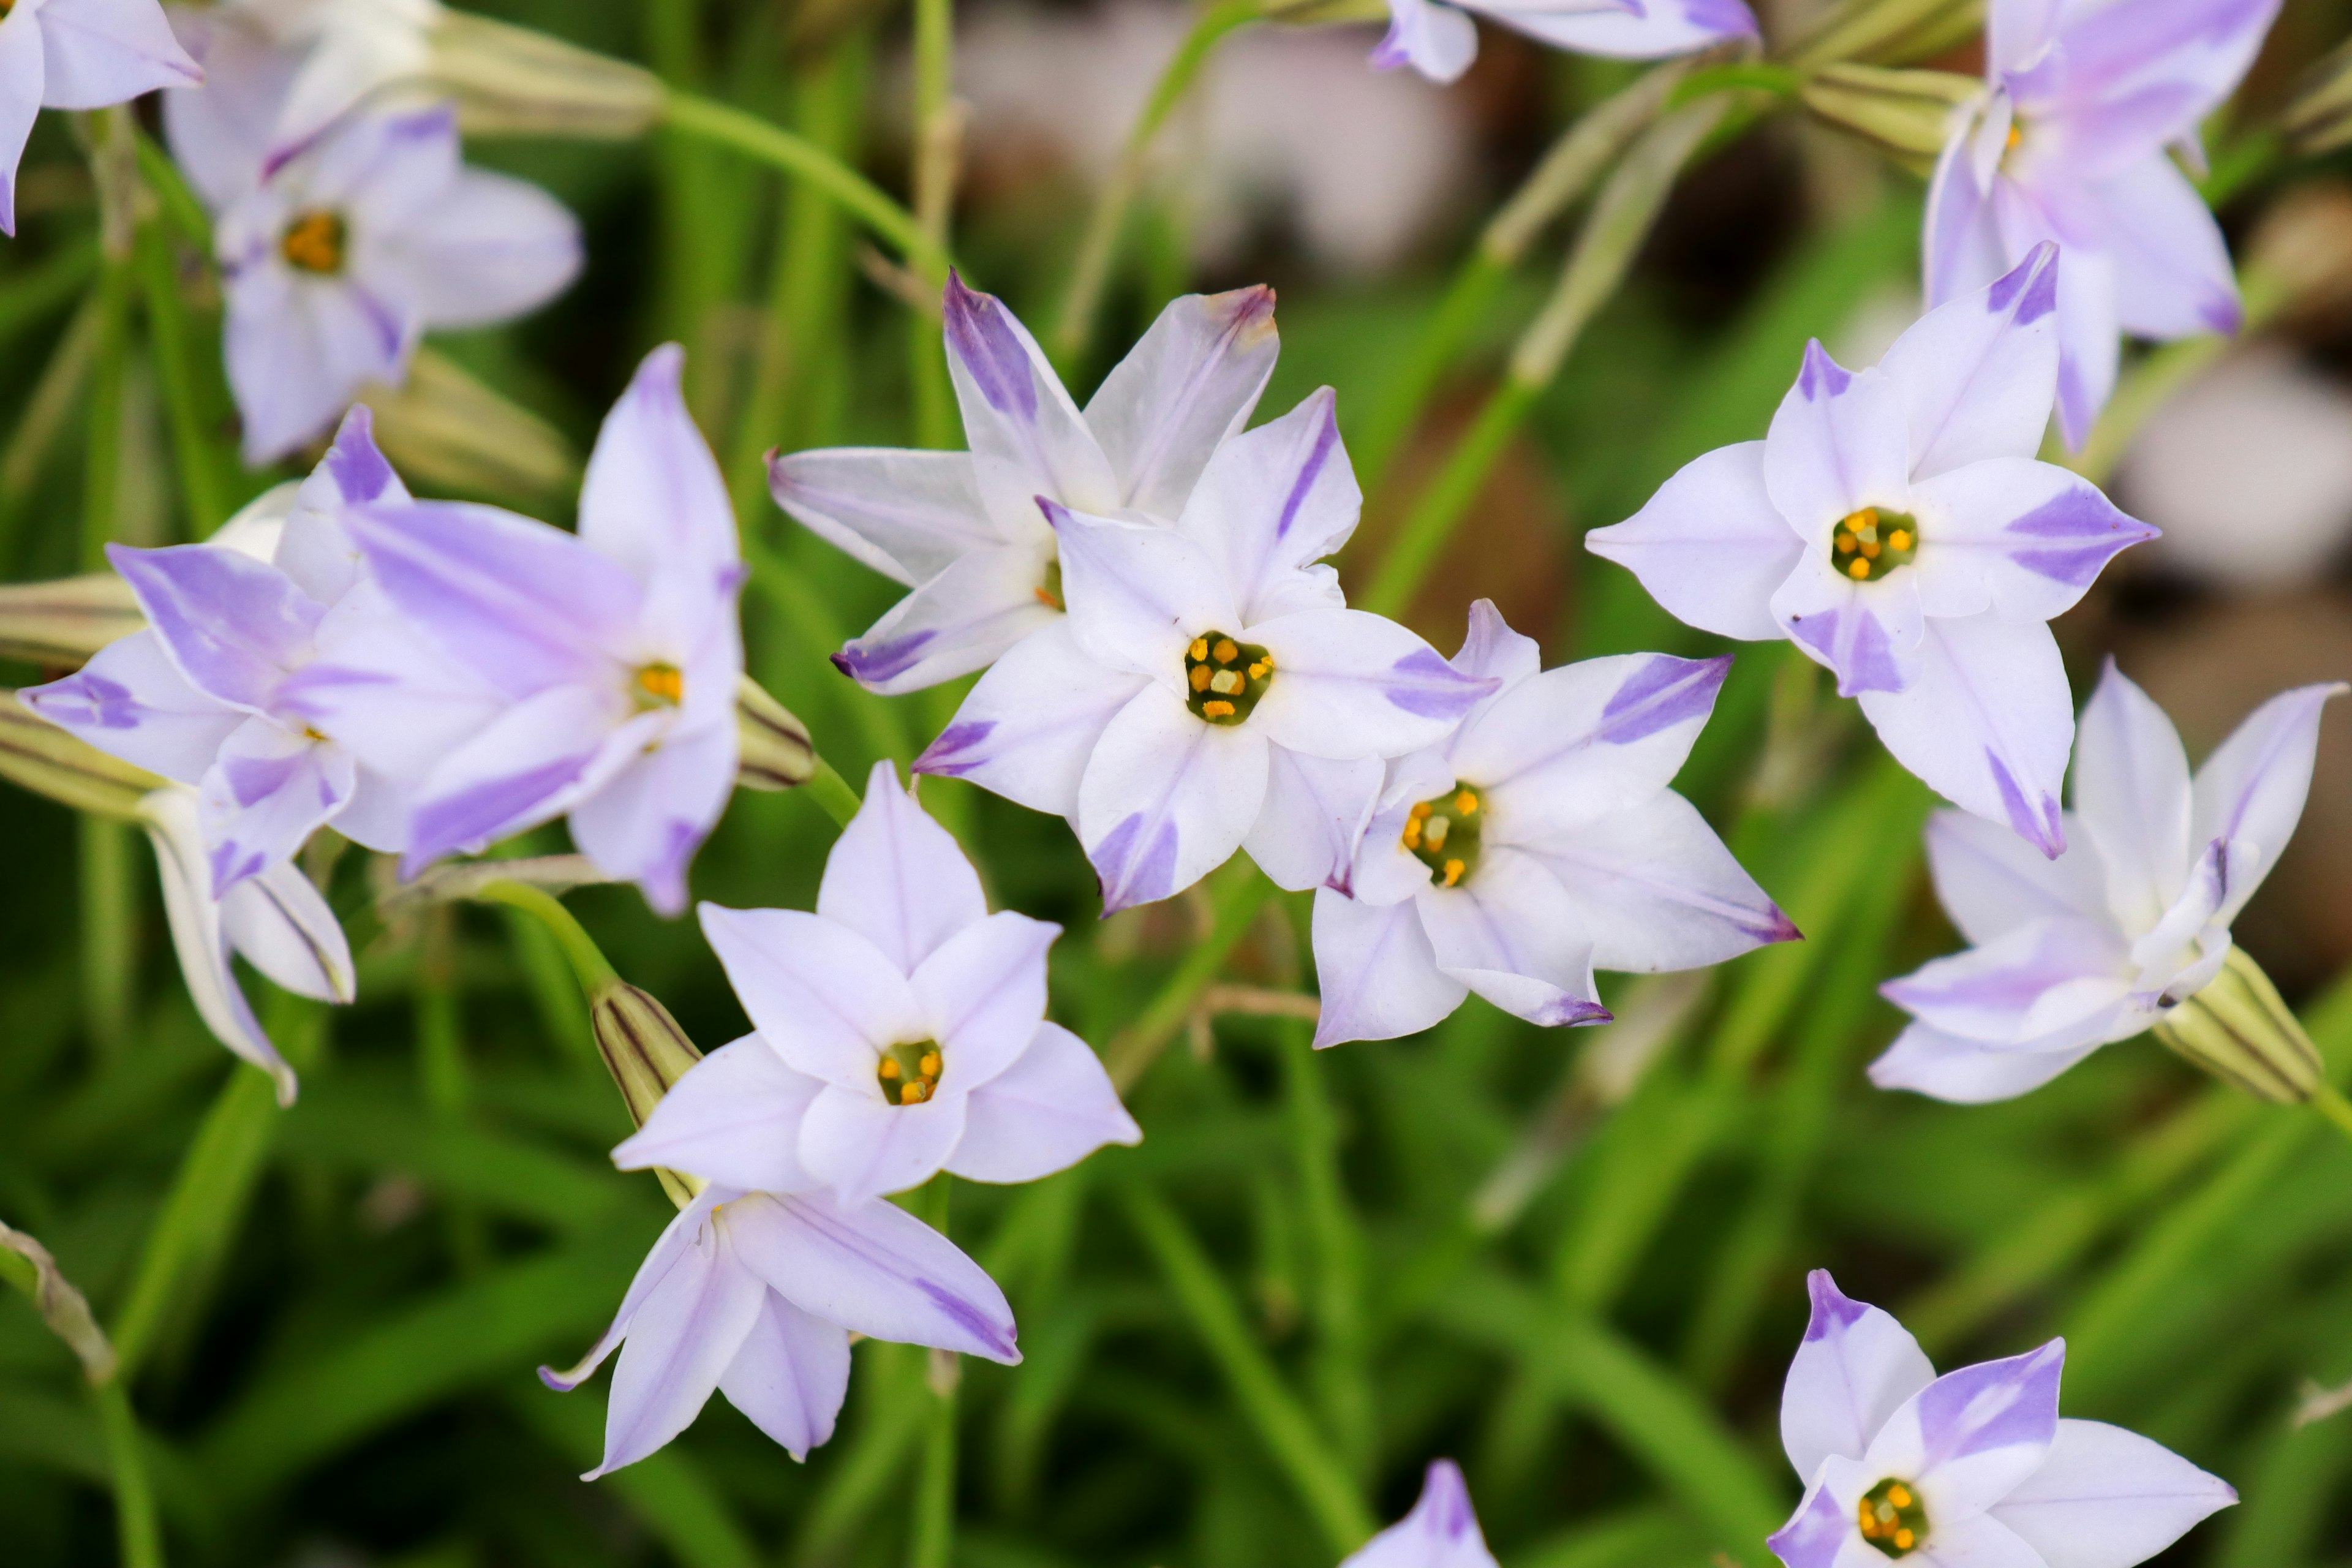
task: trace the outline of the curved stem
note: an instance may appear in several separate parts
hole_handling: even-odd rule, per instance
[[[834,767],[821,756],[815,759],[815,772],[803,787],[840,826],[846,827],[861,807],[862,802],[857,794]]]
[[[583,992],[593,996],[601,990],[619,983],[617,973],[583,926],[559,900],[540,888],[514,881],[496,881],[480,888],[471,894],[474,900],[512,907],[536,917],[560,945]]]
[[[860,218],[924,273],[944,276],[950,259],[911,214],[858,173],[811,142],[747,112],[689,92],[672,89],[666,98],[666,122],[674,129],[730,148],[804,181]]]
[[[918,1397],[929,1400],[908,1559],[909,1568],[950,1568],[953,1554],[958,1438],[956,1420],[957,1360],[953,1352],[932,1350]],[[942,1237],[948,1235],[952,1177],[943,1171],[933,1178],[922,1194],[921,1215]]]
[[[92,1394],[100,1416],[118,1516],[118,1536],[123,1568],[163,1568],[164,1561],[155,1503],[142,1449],[142,1438],[125,1386],[119,1378],[95,1389]]]

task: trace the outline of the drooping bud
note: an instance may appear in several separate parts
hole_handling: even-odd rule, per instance
[[[537,415],[515,404],[429,347],[418,349],[400,388],[372,384],[359,397],[373,411],[376,440],[395,468],[449,489],[527,501],[571,495],[578,486],[583,464],[563,435]]]
[[[35,1280],[28,1289],[46,1324],[66,1342],[82,1364],[86,1379],[94,1387],[111,1382],[119,1365],[115,1350],[95,1319],[83,1294],[61,1273],[49,1251],[35,1237],[0,1223],[0,1248],[21,1258]]]
[[[596,987],[588,997],[594,1041],[636,1127],[642,1128],[661,1099],[701,1058],[701,1054],[660,1002],[643,989],[615,979]],[[707,1184],[700,1179],[657,1167],[654,1173],[677,1206],[684,1208]]]
[[[469,12],[444,10],[430,28],[427,72],[432,84],[455,99],[461,128],[468,135],[533,135],[608,140],[632,139],[646,133],[661,118],[666,94],[660,79],[639,66],[578,47],[558,38]]]
[[[0,585],[0,656],[50,668],[77,668],[102,647],[145,626],[143,616],[126,581],[110,571],[47,582]]]
[[[2327,55],[2312,71],[2282,119],[2290,145],[2296,153],[2307,156],[2325,153],[2352,142],[2352,43]]]
[[[142,800],[166,782],[151,773],[100,752],[66,731],[46,721],[18,702],[13,691],[0,691],[0,775],[31,791],[87,813],[125,821],[140,819]]]
[[[2163,1044],[2218,1077],[2273,1103],[2297,1104],[2310,1100],[2323,1079],[2323,1063],[2313,1042],[2263,970],[2242,949],[2232,948],[2217,977],[2164,1016],[2152,1031]]]
[[[1943,71],[1886,68],[1853,64],[1832,64],[1808,77],[1800,90],[1803,102],[1817,117],[1867,141],[1916,173],[1928,174],[1968,106],[1983,94],[1983,84],[1975,78]]]
[[[738,786],[762,791],[780,791],[803,784],[814,774],[816,759],[809,731],[800,720],[746,675],[739,687],[737,711],[739,744]]]

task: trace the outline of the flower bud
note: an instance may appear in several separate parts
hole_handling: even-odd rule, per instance
[[[558,38],[469,12],[444,10],[430,27],[427,74],[432,84],[455,99],[462,131],[470,135],[538,135],[612,140],[634,139],[650,130],[662,114],[666,93],[659,78],[635,65],[575,47]]]
[[[1816,116],[1874,144],[1898,162],[1924,174],[1930,172],[1966,107],[1983,94],[1982,83],[1973,78],[1942,71],[1889,69],[1853,64],[1829,65],[1807,79],[1800,90],[1804,103]]]
[[[103,647],[144,627],[144,618],[127,583],[110,571],[53,581],[0,585],[0,656],[50,668],[77,668]]]
[[[28,1264],[36,1280],[30,1289],[35,1304],[48,1327],[68,1345],[81,1363],[88,1382],[95,1387],[111,1382],[118,1369],[117,1353],[95,1319],[82,1293],[61,1273],[49,1251],[36,1238],[0,1223],[0,1248],[16,1255]]]
[[[739,744],[738,786],[764,791],[782,791],[805,783],[815,772],[815,754],[807,727],[747,675],[740,684],[737,709]]]
[[[2283,126],[2291,147],[2301,155],[2311,156],[2329,152],[2352,142],[2352,45],[2346,45],[2325,58],[2314,69],[2284,116]]]
[[[1965,42],[1982,29],[1986,10],[1984,0],[1840,0],[1822,12],[1817,20],[1780,53],[1800,68],[1852,60],[1894,66],[1931,58]]]
[[[2218,1077],[2269,1101],[2292,1105],[2310,1100],[2323,1079],[2323,1063],[2312,1041],[2262,969],[2241,949],[2231,948],[2218,976],[2165,1016],[2153,1031],[2163,1044]]]
[[[0,776],[76,809],[120,820],[137,820],[144,796],[164,786],[163,779],[100,752],[68,732],[44,721],[16,700],[14,692],[0,690]]]
[[[449,489],[528,501],[572,494],[579,483],[582,463],[568,441],[551,425],[481,383],[444,355],[425,347],[415,353],[403,386],[370,385],[360,396],[374,414],[374,437],[395,468]]]
[[[662,1098],[702,1057],[660,1001],[640,988],[614,979],[594,989],[589,999],[593,1037],[635,1124],[641,1130]],[[681,1209],[707,1184],[700,1179],[656,1167],[654,1173]]]

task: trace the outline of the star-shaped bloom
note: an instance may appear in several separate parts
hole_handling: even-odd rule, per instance
[[[1409,64],[1431,80],[1448,83],[1461,77],[1476,57],[1477,37],[1474,16],[1483,16],[1560,49],[1611,58],[1645,59],[1688,53],[1728,38],[1752,37],[1759,31],[1756,19],[1743,0],[1389,0],[1391,28],[1371,57],[1373,65],[1385,69]]]
[[[2058,1408],[2064,1342],[1937,1376],[1914,1338],[1887,1312],[1844,1297],[1825,1270],[1810,1275],[1812,1317],[1786,1381],[1780,1416],[1784,1449],[1808,1489],[1794,1516],[1768,1543],[1787,1568],[1877,1568],[1890,1559],[1937,1568],[2128,1568],[2171,1544],[2207,1515],[2237,1500],[2230,1486],[2148,1439],[2105,1423],[2060,1418]]]
[[[917,771],[968,778],[1020,804],[1071,818],[1102,883],[1106,912],[1173,895],[1244,847],[1276,883],[1297,890],[1339,876],[1347,840],[1381,784],[1380,761],[1436,743],[1493,682],[1460,673],[1411,631],[1373,615],[1347,609],[1332,569],[1314,563],[1339,548],[1356,527],[1361,501],[1325,388],[1285,416],[1218,445],[1175,523],[1139,522],[1076,512],[1040,497],[1057,538],[1069,616],[1024,640],[981,679],[948,728],[916,762]]]
[[[618,1347],[621,1352],[608,1405],[604,1455],[589,1480],[648,1457],[689,1426],[715,1390],[797,1459],[829,1438],[847,1388],[850,1332],[972,1354],[1008,1364],[1020,1362],[1009,1305],[988,1274],[946,1238],[897,1205],[877,1200],[846,1206],[820,1193],[780,1194],[709,1185],[671,1222],[640,1266],[606,1334],[579,1365],[565,1372],[540,1369],[547,1386],[568,1393]]]
[[[389,600],[420,635],[496,693],[489,717],[424,773],[414,792],[404,868],[411,874],[430,861],[568,815],[575,844],[610,876],[638,881],[657,910],[674,914],[686,907],[686,868],[730,796],[738,760],[735,710],[743,665],[736,604],[742,577],[734,520],[719,468],[688,413],[678,388],[684,355],[674,344],[651,353],[605,421],[584,475],[577,534],[488,506],[436,502],[347,507],[343,521]],[[391,769],[417,744],[421,690],[394,670],[356,658],[314,668],[304,684],[304,701],[363,762]]]
[[[111,544],[108,556],[132,589],[150,627],[106,647],[78,673],[22,694],[26,707],[109,753],[196,788],[212,898],[226,898],[240,882],[283,866],[323,824],[373,849],[396,852],[406,845],[407,788],[424,763],[486,715],[488,692],[410,633],[359,567],[356,552],[338,520],[347,503],[406,506],[409,496],[372,441],[367,410],[353,409],[323,462],[306,482],[280,487],[204,544],[146,550]],[[362,641],[430,697],[403,751],[373,768],[337,737],[341,725],[310,700],[320,661]]]
[[[1590,547],[1633,571],[1661,605],[1690,626],[1751,641],[1785,636],[1836,674],[1897,760],[1957,805],[2012,827],[2050,857],[2064,848],[2058,798],[2074,726],[2071,693],[2049,620],[2078,601],[2112,555],[2157,531],[2120,512],[2086,479],[2032,458],[2049,416],[2057,369],[2053,313],[2061,264],[2055,247],[2043,246],[1995,284],[1936,309],[1903,334],[1876,368],[1848,373],[1814,342],[1765,440],[1720,448],[1685,467],[1632,521],[1591,532]]]
[[[232,18],[197,16],[187,33],[209,76],[209,89],[170,94],[165,120],[173,153],[216,217],[215,245],[225,276],[227,374],[243,420],[245,458],[256,465],[276,460],[319,435],[370,383],[398,386],[425,330],[486,326],[529,312],[567,288],[582,264],[578,225],[566,209],[533,184],[463,166],[454,112],[444,105],[400,112],[363,111],[339,121],[275,169],[266,168],[271,108],[282,100],[296,61]]]
[[[2057,407],[2067,440],[2079,448],[2116,384],[2119,332],[2159,340],[2236,329],[2243,315],[2225,239],[2204,201],[2165,149],[2183,145],[2194,158],[2199,125],[2235,90],[2279,9],[2279,0],[2100,0],[2059,5],[2045,0],[1991,0],[1987,30],[1987,96],[1955,129],[1932,179],[1923,248],[1929,302],[1940,304],[1981,288],[2049,240],[2066,247],[2056,299],[2062,361]]]
[[[1711,711],[1730,659],[1696,661],[1651,653],[1599,658],[1541,672],[1538,645],[1508,628],[1489,601],[1475,603],[1456,670],[1496,686],[1439,745],[1391,763],[1377,806],[1351,849],[1351,894],[1327,886],[1317,892],[1312,931],[1322,1003],[1315,1044],[1394,1037],[1433,1026],[1475,992],[1517,1016],[1547,1026],[1606,1022],[1592,971],[1651,972],[1704,966],[1800,933],[1734,859],[1696,810],[1669,787]]]
[[[207,1028],[235,1054],[272,1075],[281,1106],[294,1103],[296,1076],[274,1046],[244,996],[231,961],[238,955],[286,991],[326,1002],[349,1004],[355,996],[355,974],[346,936],[322,896],[297,866],[282,861],[216,895],[195,793],[176,784],[152,793],[140,803],[138,815],[156,854],[169,930],[191,998]]]
[[[1175,300],[1080,411],[1029,332],[1000,301],[950,277],[944,300],[946,349],[971,450],[958,453],[863,448],[818,450],[772,458],[772,488],[780,506],[822,538],[914,590],[834,661],[869,689],[896,695],[986,668],[1024,637],[1062,619],[1062,581],[1055,534],[1037,505],[1041,497],[1079,512],[1163,521],[1180,516],[1213,450],[1249,418],[1278,353],[1272,289],[1262,287]]]
[[[1881,988],[1916,1019],[1870,1070],[1874,1083],[1970,1103],[2007,1099],[2042,1085],[2099,1047],[2143,1033],[2216,979],[2231,950],[2230,925],[2275,863],[2297,824],[2309,790],[2323,707],[2346,686],[2316,685],[2288,691],[2259,707],[2192,776],[2178,732],[2158,707],[2110,663],[2084,711],[2075,755],[2069,849],[2053,862],[2025,853],[2012,838],[1959,814],[1943,813],[1930,822],[1927,845],[1940,900],[1971,948]]]
[[[814,910],[700,909],[703,927],[757,1033],[716,1052],[687,1073],[616,1157],[628,1168],[661,1166],[753,1191],[802,1192],[824,1187],[850,1206],[919,1184],[941,1170],[982,1182],[1029,1182],[1068,1166],[1104,1143],[1140,1140],[1093,1050],[1046,1016],[1046,952],[1061,928],[1009,911],[989,913],[977,874],[954,840],[898,784],[892,763],[876,763],[863,805],[829,856]]]
[[[0,235],[16,233],[16,174],[39,109],[91,110],[124,102],[150,91],[200,83],[205,75],[177,40],[156,0],[16,0],[0,9]]]
[[[1496,1560],[1486,1545],[1462,1473],[1453,1460],[1440,1459],[1429,1465],[1423,1491],[1410,1513],[1347,1559],[1339,1568],[1496,1568]]]

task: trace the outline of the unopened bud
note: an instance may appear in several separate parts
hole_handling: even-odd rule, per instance
[[[0,656],[50,668],[79,666],[100,648],[145,626],[143,616],[127,583],[110,571],[53,581],[0,585]]]
[[[816,759],[809,731],[800,720],[746,675],[740,681],[738,697],[739,771],[736,783],[742,787],[765,791],[781,791],[804,784],[814,774]]]
[[[2269,1101],[2294,1105],[2310,1100],[2323,1079],[2323,1063],[2312,1041],[2263,970],[2242,950],[2232,947],[2217,977],[2164,1016],[2153,1031],[2163,1044],[2218,1077]]]
[[[127,821],[140,818],[142,800],[166,782],[151,773],[100,752],[66,731],[47,722],[22,705],[11,691],[0,691],[0,775],[29,790],[86,813]]]
[[[1807,78],[1800,90],[1804,103],[1818,117],[1869,142],[1906,166],[1923,174],[1930,170],[1970,104],[1983,95],[1983,85],[1975,78],[1936,70],[1889,69],[1855,64],[1833,64]]]
[[[1899,65],[1936,58],[1977,35],[1985,24],[1986,0],[1839,0],[1781,52],[1790,63],[1804,68],[1843,62]]]
[[[597,988],[589,999],[594,1041],[636,1127],[643,1127],[664,1095],[701,1058],[701,1054],[659,1001],[639,987],[614,979]],[[674,1201],[683,1209],[707,1184],[700,1179],[656,1166],[655,1173]]]
[[[548,422],[503,396],[435,351],[425,347],[415,353],[401,387],[371,384],[360,395],[374,413],[374,436],[394,468],[448,489],[529,500],[570,494],[580,479],[581,463],[570,442]]]
[[[455,99],[462,130],[471,135],[538,135],[612,140],[631,139],[646,133],[661,116],[666,92],[658,77],[632,63],[586,50],[548,35],[468,12],[445,10],[430,28],[428,75],[433,85]]]
[[[2352,142],[2352,43],[2326,56],[2313,70],[2283,118],[2283,126],[2293,150],[2305,156],[2325,153]]]
[[[31,1289],[36,1307],[49,1328],[64,1341],[81,1363],[87,1381],[95,1387],[111,1382],[119,1366],[116,1352],[94,1317],[82,1293],[61,1273],[49,1251],[34,1237],[0,1223],[0,1247],[25,1260],[36,1279]]]

